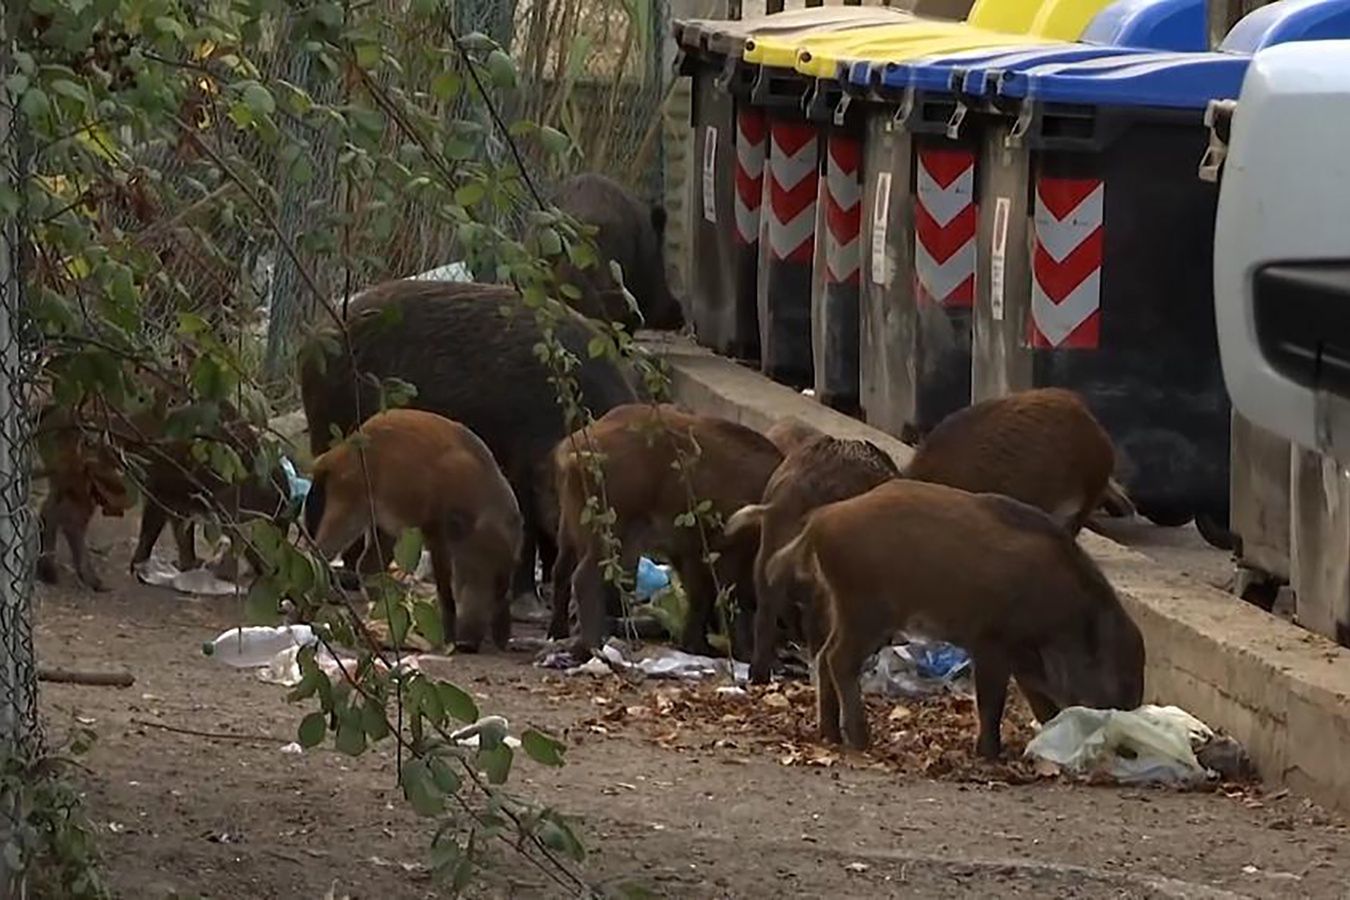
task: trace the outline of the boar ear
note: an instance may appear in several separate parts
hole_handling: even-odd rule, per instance
[[[658,236],[663,235],[667,222],[667,212],[663,205],[654,205],[651,210],[651,223]]]

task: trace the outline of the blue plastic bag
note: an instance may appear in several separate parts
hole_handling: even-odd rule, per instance
[[[640,558],[636,575],[635,593],[638,600],[645,602],[670,586],[669,567],[658,565],[644,556]]]

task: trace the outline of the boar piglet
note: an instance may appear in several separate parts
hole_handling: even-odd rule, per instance
[[[1076,534],[1105,500],[1117,508],[1128,503],[1119,488],[1110,481],[1116,457],[1109,437],[1076,392],[1057,388],[1040,388],[980,402],[948,416],[924,438],[903,474],[906,478],[942,484],[974,492],[988,492],[1006,495],[1041,509]]]
[[[864,493],[884,482],[899,477],[899,470],[890,456],[870,441],[837,438],[821,434],[792,450],[774,472],[764,489],[763,502],[742,508],[727,521],[725,534],[734,541],[744,532],[748,541],[757,534],[759,543],[754,566],[755,579],[754,646],[750,668],[750,682],[759,684],[768,682],[778,639],[778,621],[798,611],[804,639],[814,651],[819,645],[810,587],[789,579],[772,588],[765,581],[764,568],[770,558],[798,534],[807,515],[819,507]]]
[[[724,518],[761,498],[765,483],[782,458],[776,447],[758,432],[733,422],[684,412],[672,406],[633,404],[618,407],[560,443],[555,453],[559,509],[559,552],[554,574],[552,638],[568,634],[568,600],[575,594],[581,650],[595,650],[603,641],[607,588],[602,575],[602,538],[583,520],[589,493],[597,489],[591,474],[596,460],[603,474],[604,496],[615,513],[614,530],[626,570],[633,571],[641,553],[665,554],[678,572],[689,598],[689,612],[681,644],[688,652],[710,653],[707,633],[715,607],[717,583],[734,586],[737,607],[752,599],[754,545],[727,541],[716,528],[707,533],[710,550],[719,553],[716,575],[706,566],[701,528],[675,524],[695,503],[709,502],[710,512]],[[748,652],[745,616],[738,615],[732,638],[734,650]]]
[[[810,516],[800,534],[768,562],[765,576],[772,585],[791,572],[816,582],[825,617],[825,640],[816,658],[819,728],[822,739],[861,748],[868,744],[868,728],[859,683],[861,664],[899,629],[967,648],[973,660],[979,722],[978,753],[991,759],[1001,752],[1000,726],[1010,677],[1016,677],[1038,720],[1044,722],[1068,705],[1132,710],[1142,702],[1145,653],[1142,637],[1099,569],[1062,527],[1036,508],[999,495],[970,493],[944,486],[896,479],[854,498],[820,508]]]
[[[320,552],[329,560],[375,527],[394,537],[409,528],[420,528],[430,556],[441,609],[444,634],[461,650],[476,652],[488,631],[497,647],[506,650],[510,635],[510,581],[522,547],[522,518],[514,493],[485,444],[465,426],[435,414],[409,408],[376,413],[360,427],[361,447],[350,440],[337,445],[317,458],[304,513],[305,525]]]

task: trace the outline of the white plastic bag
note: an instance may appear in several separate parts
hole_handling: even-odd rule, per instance
[[[1178,707],[1146,705],[1132,711],[1091,709],[1083,707],[1067,707],[1045,725],[1024,751],[1027,756],[1053,763],[1068,771],[1078,773],[1102,772],[1125,784],[1155,783],[1189,785],[1206,780],[1212,774],[1195,758],[1195,748],[1213,738],[1213,732],[1205,723]]]

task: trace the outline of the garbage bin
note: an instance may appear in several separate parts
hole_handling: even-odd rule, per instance
[[[1024,135],[1027,154],[1004,154],[1004,147],[985,146],[1010,172],[996,197],[1021,198],[1033,208],[1029,247],[1022,261],[1031,277],[1014,292],[1010,262],[1019,245],[1010,230],[989,229],[992,255],[1004,252],[1003,294],[988,298],[990,328],[1003,331],[1006,349],[1009,327],[1024,327],[1000,377],[1014,387],[1057,385],[1079,390],[1115,440],[1124,482],[1142,513],[1160,524],[1182,524],[1194,515],[1205,516],[1211,533],[1227,529],[1230,413],[1219,364],[1214,326],[1211,255],[1216,189],[1194,177],[1205,148],[1204,107],[1212,97],[1237,96],[1248,58],[1234,51],[1325,32],[1329,23],[1346,19],[1342,0],[1287,1],[1249,15],[1230,35],[1221,54],[1148,54],[1004,71],[998,81],[1003,98],[1025,98],[1009,136]]]
[[[843,87],[837,79],[841,57],[874,54],[901,59],[947,53],[970,47],[1047,42],[1079,35],[1087,18],[1106,1],[1042,0],[1025,4],[977,4],[964,26],[913,24],[808,36],[797,49],[796,71],[813,82],[805,103],[808,119],[826,128],[820,163],[824,173],[818,197],[820,240],[816,241],[811,280],[810,328],[813,380],[817,394],[827,404],[851,411],[859,409],[859,286],[861,280],[858,245],[861,224],[859,144],[863,129],[860,116],[846,114],[846,107],[833,115]],[[783,291],[774,290],[772,316],[783,310],[785,323],[799,320],[800,304],[786,300]],[[784,44],[764,41],[763,59],[775,54],[786,60],[790,49]],[[788,340],[799,339],[803,330],[784,327]],[[759,58],[756,50],[746,50],[747,62]]]
[[[698,341],[721,354],[756,360],[760,349],[755,294],[767,129],[763,110],[747,104],[753,70],[740,65],[745,42],[757,33],[787,35],[885,22],[908,21],[912,17],[902,10],[872,7],[830,7],[798,10],[738,21],[690,19],[674,22],[673,33],[678,52],[675,71],[692,79],[691,128],[694,168],[690,186],[688,256],[690,316]]]
[[[907,440],[915,440],[949,414],[970,402],[970,309],[976,283],[974,177],[978,132],[971,122],[955,130],[951,123],[957,100],[948,83],[955,66],[1040,46],[1044,52],[1075,56],[1095,50],[1046,39],[1037,44],[1026,35],[967,41],[964,50],[958,38],[906,42],[878,51],[876,42],[866,48],[880,58],[839,64],[837,76],[852,95],[884,101],[867,112],[864,211],[869,224],[863,236],[860,354],[862,406],[869,422]],[[1126,0],[1108,7],[1042,5],[1032,26],[1051,36],[1067,35],[1104,42],[1129,42],[1144,46],[1204,45],[1203,0]],[[849,45],[840,55],[862,53],[861,45]],[[1084,17],[1101,9],[1089,23]],[[847,98],[840,110],[853,106]]]
[[[850,315],[849,294],[856,295],[856,250],[849,235],[856,232],[860,207],[856,202],[859,129],[855,127],[832,142],[821,139],[820,126],[829,124],[832,104],[816,102],[814,120],[803,117],[803,100],[824,81],[834,81],[836,56],[845,46],[893,44],[948,39],[960,46],[1007,42],[1006,31],[1027,32],[1043,13],[1049,29],[1067,18],[1062,11],[1081,4],[1081,0],[978,0],[965,23],[910,22],[796,37],[761,35],[747,41],[744,61],[761,68],[750,98],[768,113],[770,139],[766,196],[770,201],[761,245],[758,290],[762,369],[776,380],[798,387],[814,386],[823,401],[844,409],[857,410],[856,345],[856,315]],[[832,241],[816,241],[817,224],[827,231],[833,222],[837,238],[834,276],[824,260]],[[841,310],[841,323],[813,314],[813,307],[824,308],[827,292],[831,297],[830,307]],[[841,197],[828,196],[831,164]],[[816,357],[835,361],[816,370]]]

